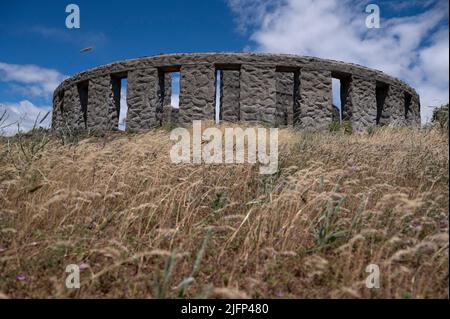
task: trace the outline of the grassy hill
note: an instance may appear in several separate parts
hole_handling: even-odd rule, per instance
[[[448,298],[449,170],[448,135],[438,130],[389,129],[385,128],[363,134],[323,133],[314,134],[281,129],[279,133],[280,146],[279,173],[274,176],[260,175],[257,167],[248,165],[174,165],[169,160],[170,141],[168,130],[163,129],[141,134],[112,133],[105,136],[87,136],[76,141],[67,141],[40,131],[0,141],[0,297],[101,297],[175,298],[179,297],[330,298]],[[70,264],[81,265],[81,289],[70,290],[65,287],[66,266]],[[366,289],[366,266],[376,263],[380,269],[380,289]]]

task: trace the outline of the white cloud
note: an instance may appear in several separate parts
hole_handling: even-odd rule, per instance
[[[127,92],[126,87],[122,87],[121,92],[120,105],[119,124],[119,130],[120,130],[124,131],[126,128],[126,124],[128,108],[127,99]]]
[[[254,49],[261,52],[288,53],[314,56],[356,63],[384,71],[388,74],[401,78],[417,89],[421,96],[423,121],[430,118],[432,109],[426,106],[448,103],[449,97],[449,72],[448,1],[428,1],[422,3],[403,1],[403,6],[395,8],[399,10],[410,4],[419,6],[427,9],[423,13],[412,16],[403,16],[391,18],[383,18],[383,10],[389,7],[394,11],[391,4],[381,5],[381,29],[366,29],[365,22],[367,15],[364,11],[367,1],[359,0],[289,0],[280,1],[268,0],[263,1],[251,0],[228,0],[229,6],[236,13],[239,31],[245,31],[251,26],[253,31],[249,38],[256,43]]]
[[[35,125],[41,127],[50,127],[51,119],[51,106],[37,106],[28,100],[24,100],[18,103],[0,103],[0,117],[6,110],[6,116],[0,123],[0,135],[10,136],[16,134],[19,128],[24,132],[32,129]],[[50,112],[43,122],[41,122],[48,112]]]
[[[0,62],[0,81],[4,82],[8,82],[12,90],[27,95],[37,97],[47,97],[51,96],[54,90],[54,89],[67,77],[56,70],[44,68],[34,65],[27,65],[11,64]]]
[[[171,106],[174,108],[179,108],[179,94],[172,93],[171,98]]]
[[[35,124],[41,127],[50,127],[51,119],[51,112],[45,119],[41,124],[40,122],[48,112],[52,111],[52,106],[38,106],[29,100],[36,97],[51,101],[54,89],[67,77],[56,70],[44,68],[34,65],[27,65],[11,64],[0,62],[0,81],[7,83],[8,87],[11,91],[21,93],[27,98],[19,102],[14,102],[0,103],[0,115],[6,111],[6,116],[0,124],[0,134],[5,135],[13,135],[17,133],[19,128],[23,132],[32,129]]]
[[[86,47],[86,46],[98,48],[104,46],[107,41],[107,37],[104,33],[95,31],[85,31],[81,29],[74,33],[72,30],[65,28],[54,28],[41,25],[35,25],[30,28],[30,31],[38,35],[46,40],[53,40],[65,43],[72,45],[76,45],[82,47]]]
[[[239,31],[243,33],[247,32],[249,28],[255,24],[260,24],[265,18],[268,12],[272,12],[276,11],[283,5],[285,1],[269,0],[228,0],[228,4],[233,12],[237,13],[236,17],[236,21]]]

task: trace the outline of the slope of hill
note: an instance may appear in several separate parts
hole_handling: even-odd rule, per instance
[[[386,129],[358,135],[331,133],[314,134],[285,129],[279,131],[280,149],[279,173],[274,176],[259,175],[257,167],[248,165],[174,165],[169,160],[170,141],[168,131],[163,129],[141,134],[112,133],[105,136],[90,136],[71,143],[39,132],[0,141],[0,295],[4,297],[138,297],[147,298],[202,297],[307,298],[331,297],[384,298],[448,298],[448,254],[449,172],[448,135],[435,130]],[[66,289],[66,270],[68,264],[78,264],[81,270],[81,289]],[[380,268],[380,289],[366,288],[367,266],[374,263]]]

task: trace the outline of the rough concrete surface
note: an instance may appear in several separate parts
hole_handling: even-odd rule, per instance
[[[56,129],[93,130],[117,130],[120,111],[121,79],[128,78],[127,99],[128,110],[125,127],[130,130],[150,129],[168,123],[188,124],[195,120],[215,120],[216,95],[220,100],[220,120],[228,122],[262,122],[274,125],[290,125],[309,130],[324,130],[334,121],[349,121],[355,129],[360,131],[375,125],[420,125],[420,100],[416,91],[405,83],[382,72],[353,64],[310,57],[287,55],[240,53],[204,53],[200,54],[167,54],[122,61],[103,66],[77,74],[61,83],[54,93],[52,127]],[[180,72],[179,109],[171,107],[172,72]],[[341,115],[333,108],[332,93],[332,77],[341,80]],[[220,92],[216,92],[216,87],[220,87]]]

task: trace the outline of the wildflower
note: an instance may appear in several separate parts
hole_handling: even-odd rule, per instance
[[[89,264],[83,261],[79,264],[79,269],[81,270],[86,269],[90,267]]]

